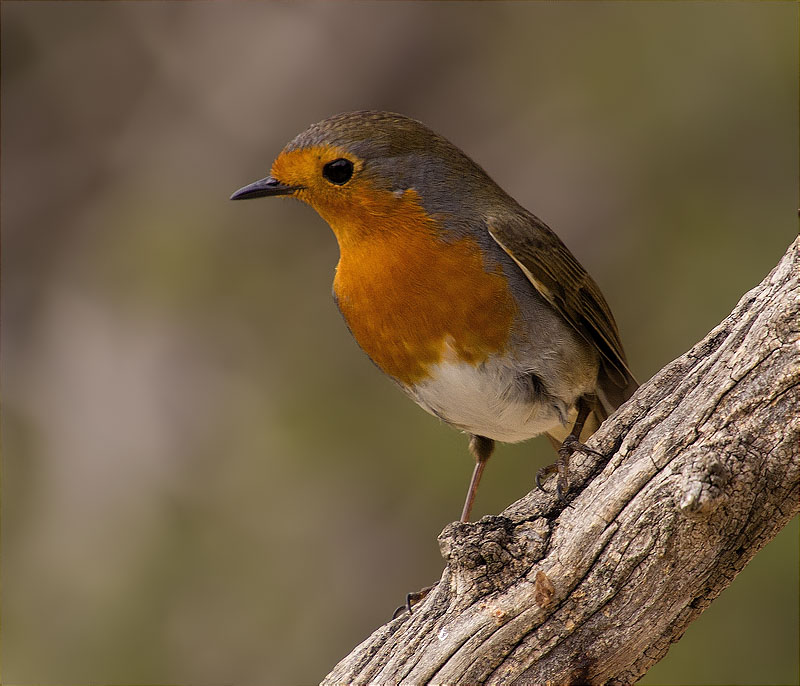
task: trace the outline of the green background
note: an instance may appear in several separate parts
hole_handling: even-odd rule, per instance
[[[774,266],[798,231],[797,3],[88,3],[2,2],[2,353],[3,373],[2,650],[3,684],[147,683],[260,685],[313,683],[394,611],[407,592],[432,583],[443,569],[435,537],[458,514],[472,465],[463,436],[423,413],[383,378],[352,341],[329,296],[338,247],[328,228],[310,209],[289,201],[227,202],[230,192],[264,175],[281,146],[307,125],[337,112],[365,108],[390,109],[418,118],[459,145],[519,201],[550,224],[597,280],[615,312],[633,369],[642,381],[699,340]],[[798,683],[798,528],[796,519],[755,560],[646,677],[644,683]],[[532,487],[534,471],[553,458],[547,440],[500,448],[489,466],[473,514],[497,513]]]

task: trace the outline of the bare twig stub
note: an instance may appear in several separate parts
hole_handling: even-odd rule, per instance
[[[572,493],[579,493],[565,510],[554,495],[533,491],[499,515],[447,526],[438,539],[447,564],[440,582],[420,605],[381,627],[335,667],[323,684],[631,684],[648,670],[749,561],[800,509],[800,243],[797,239],[770,276],[743,297],[731,314],[688,352],[665,367],[608,420],[588,443],[611,459],[574,455],[571,471]]]

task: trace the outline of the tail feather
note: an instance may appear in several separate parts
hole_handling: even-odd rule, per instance
[[[625,384],[623,387],[619,383],[612,380],[607,373],[603,364],[599,371],[596,393],[598,400],[598,409],[592,408],[599,416],[601,422],[603,421],[634,394],[639,385],[635,378],[628,372],[626,373]]]

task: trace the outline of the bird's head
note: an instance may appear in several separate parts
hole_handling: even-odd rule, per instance
[[[338,115],[314,124],[285,146],[272,165],[270,176],[244,187],[233,194],[232,199],[272,196],[294,197],[310,205],[329,223],[340,242],[379,230],[400,230],[409,213],[421,211],[434,222],[448,216],[458,224],[475,215],[473,209],[502,193],[481,168],[455,146],[416,120],[398,114],[374,111],[357,111]]]

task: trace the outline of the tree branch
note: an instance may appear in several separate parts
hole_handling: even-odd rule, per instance
[[[800,242],[798,238],[768,277],[743,297],[731,314],[688,352],[665,367],[604,423],[588,444],[611,458],[605,461],[576,454],[571,463],[571,491],[578,494],[566,509],[552,493],[532,492],[499,515],[474,522],[448,524],[438,539],[447,564],[440,582],[420,605],[380,628],[337,665],[322,684],[576,684],[630,684],[642,676],[751,559],[800,509]]]

